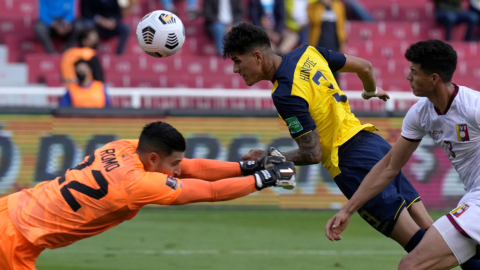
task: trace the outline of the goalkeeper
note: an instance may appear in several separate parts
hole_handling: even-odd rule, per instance
[[[209,202],[231,200],[268,187],[278,186],[292,189],[295,185],[295,168],[292,162],[284,162],[284,158],[273,148],[267,156],[256,161],[242,162],[228,162],[200,159],[183,159],[186,146],[183,136],[169,124],[159,121],[145,125],[139,140],[122,140],[109,143],[98,149],[75,168],[70,169],[62,176],[50,181],[43,182],[31,189],[21,191],[0,199],[0,270],[35,270],[35,260],[45,248],[53,249],[67,246],[79,240],[96,235],[134,217],[140,208],[148,204],[171,205],[179,205],[197,202]]]

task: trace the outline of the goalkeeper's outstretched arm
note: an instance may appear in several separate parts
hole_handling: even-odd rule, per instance
[[[216,181],[222,179],[242,176],[242,173],[239,162],[230,162],[207,159],[189,159],[185,158],[180,162],[181,170],[181,175],[178,177],[181,179],[186,178],[190,178],[201,179],[207,181]]]
[[[180,205],[198,202],[210,202],[230,200],[245,196],[258,190],[274,186],[287,188],[295,186],[295,168],[293,162],[287,162],[277,165],[270,169],[259,171],[253,175],[245,177],[240,177],[225,179],[213,182],[210,182],[197,179],[182,179],[182,191],[178,197],[170,204],[175,205]]]

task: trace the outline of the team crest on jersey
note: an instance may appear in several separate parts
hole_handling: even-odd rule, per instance
[[[457,124],[456,127],[458,141],[463,141],[461,142],[469,141],[469,136],[468,131],[467,124]]]
[[[176,190],[178,186],[178,181],[174,178],[170,177],[167,177],[166,181],[166,185],[174,190]]]
[[[458,218],[465,212],[468,210],[469,206],[470,205],[468,205],[464,203],[465,204],[463,204],[459,207],[455,209],[451,212],[451,214]]]

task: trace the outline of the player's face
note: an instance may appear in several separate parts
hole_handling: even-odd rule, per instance
[[[233,55],[231,58],[234,63],[233,69],[234,73],[240,74],[244,80],[247,85],[250,86],[260,81],[262,77],[262,69],[261,60],[259,60],[257,55],[251,52],[240,55]]]
[[[424,72],[421,68],[420,64],[415,63],[411,62],[410,67],[410,71],[407,76],[407,78],[410,82],[411,87],[415,96],[424,97],[428,96],[434,91],[434,86],[431,73],[430,75]]]
[[[172,176],[177,177],[181,175],[181,171],[180,164],[181,161],[184,157],[184,152],[173,151],[171,155],[162,157],[159,160],[157,167],[155,171],[163,173]]]

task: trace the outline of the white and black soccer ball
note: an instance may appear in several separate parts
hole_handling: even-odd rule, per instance
[[[171,56],[180,50],[184,43],[185,39],[185,29],[181,20],[174,14],[168,11],[158,10],[145,15],[139,23],[137,27],[136,34],[138,43],[142,50],[151,56],[159,58]]]

